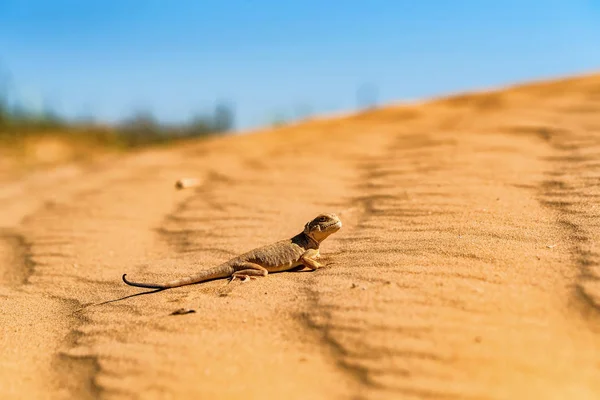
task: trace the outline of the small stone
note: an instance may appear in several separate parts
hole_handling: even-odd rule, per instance
[[[183,179],[178,179],[175,184],[175,187],[180,190],[183,189],[194,187],[199,185],[200,181],[198,179],[194,178],[181,178]]]

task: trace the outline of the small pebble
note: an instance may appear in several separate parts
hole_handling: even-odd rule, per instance
[[[199,180],[194,178],[183,178],[176,181],[175,186],[178,189],[184,189],[194,187],[199,185]]]

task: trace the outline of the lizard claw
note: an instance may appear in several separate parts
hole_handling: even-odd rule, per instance
[[[249,281],[250,279],[255,278],[247,275],[243,275],[241,276],[239,275],[235,275],[228,279],[228,284],[232,282],[237,279],[241,281],[242,283],[245,282]]]
[[[241,281],[242,283],[257,279],[258,277],[250,275],[242,275],[237,277],[239,280],[241,277]]]

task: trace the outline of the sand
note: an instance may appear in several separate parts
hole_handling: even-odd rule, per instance
[[[13,179],[3,170],[0,188],[0,399],[185,399],[532,399],[600,399],[600,232],[600,74],[426,101],[417,105],[393,106],[332,119],[319,119],[286,127],[150,150],[95,163],[57,166]],[[345,226],[323,243],[321,250],[326,267],[320,271],[280,273],[246,283],[218,281],[157,292],[126,286],[120,279],[124,272],[133,280],[167,280],[213,266],[240,252],[298,233],[306,221],[323,211],[337,212]],[[175,181],[185,177],[198,178],[198,187],[176,190]],[[194,308],[195,314],[169,315],[179,308]]]

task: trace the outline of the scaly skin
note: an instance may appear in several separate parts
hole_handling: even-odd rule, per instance
[[[218,266],[190,276],[159,284],[132,282],[126,279],[126,273],[122,278],[125,283],[131,286],[158,289],[166,289],[223,278],[240,279],[245,281],[251,278],[267,276],[271,272],[278,272],[291,270],[301,266],[314,270],[323,266],[316,260],[320,257],[319,248],[321,242],[341,228],[342,224],[339,218],[334,214],[328,213],[320,215],[305,225],[304,230],[292,238],[276,242],[250,251],[233,258]]]

